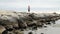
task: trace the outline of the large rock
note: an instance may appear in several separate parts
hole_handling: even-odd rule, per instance
[[[2,32],[6,30],[5,27],[4,27],[0,25],[0,34],[2,34]]]

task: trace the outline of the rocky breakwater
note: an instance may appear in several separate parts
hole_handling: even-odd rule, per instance
[[[31,28],[37,30],[38,27],[42,28],[42,27],[47,27],[47,26],[45,26],[45,25],[50,25],[51,23],[55,24],[55,21],[59,20],[60,19],[60,15],[56,13],[47,13],[46,15],[45,13],[27,13],[27,12],[0,12],[0,24],[1,26],[0,26],[0,29],[1,29],[1,34],[24,34],[23,31],[28,28]],[[45,24],[45,25],[44,24]]]

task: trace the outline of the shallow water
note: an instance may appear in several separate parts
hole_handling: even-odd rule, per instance
[[[60,20],[59,20],[55,22],[57,23],[56,24],[48,25],[47,24],[47,28],[38,28],[38,30],[32,30],[34,31],[30,30],[26,30],[25,29],[24,34],[29,34],[27,33],[32,32],[34,34],[42,34],[40,33],[49,34],[60,34]]]

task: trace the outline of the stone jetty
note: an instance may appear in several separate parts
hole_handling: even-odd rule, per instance
[[[0,26],[1,24],[0,29],[1,29],[0,33],[3,34],[25,34],[23,33],[24,29],[30,28],[35,29],[37,29],[39,27],[43,28],[41,27],[48,27],[43,25],[45,24],[46,25],[51,25],[51,23],[55,24],[55,20],[56,21],[60,19],[60,14],[54,13],[34,13],[22,12],[14,12],[4,11],[0,11]]]

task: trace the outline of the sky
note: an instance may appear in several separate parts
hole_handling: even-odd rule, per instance
[[[49,11],[51,10],[55,11],[60,10],[60,0],[0,0],[0,10],[12,10],[23,11],[27,11],[27,8],[29,4],[30,6],[32,11],[45,11],[49,10]]]

